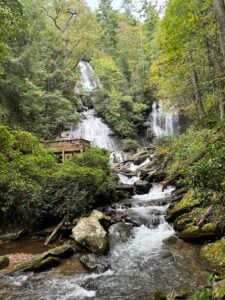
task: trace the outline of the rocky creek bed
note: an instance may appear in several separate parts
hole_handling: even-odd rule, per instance
[[[155,169],[153,152],[143,151],[134,157],[127,158],[125,162],[113,166],[121,181],[121,201],[100,209],[79,220],[72,233],[74,237],[63,245],[59,242],[56,249],[51,250],[43,246],[43,240],[24,240],[0,245],[1,255],[8,255],[14,263],[2,271],[0,282],[0,299],[4,300],[19,299],[67,300],[92,299],[106,300],[110,299],[127,300],[137,300],[166,299],[163,295],[170,295],[168,299],[177,299],[176,294],[184,299],[192,299],[188,296],[197,289],[205,287],[211,270],[199,254],[199,246],[190,244],[178,239],[172,226],[165,220],[169,207],[173,207],[168,214],[170,219],[175,210],[174,205],[186,193],[186,189],[176,190],[171,185],[165,188],[159,183],[164,177],[163,170]],[[40,258],[48,265],[39,265],[39,269],[30,267],[30,262],[36,259],[40,264]],[[24,260],[29,262],[24,264]]]

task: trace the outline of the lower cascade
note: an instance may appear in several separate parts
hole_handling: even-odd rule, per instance
[[[106,207],[106,213],[119,220],[108,228],[109,250],[107,255],[89,253],[84,255],[85,259],[89,257],[94,265],[95,272],[87,274],[85,271],[77,272],[76,255],[70,260],[69,264],[73,271],[70,275],[63,275],[55,271],[33,275],[6,277],[5,281],[10,283],[10,290],[6,287],[0,291],[0,299],[21,299],[28,300],[32,299],[59,300],[80,300],[85,299],[108,300],[112,299],[125,300],[144,300],[155,299],[154,295],[159,291],[166,292],[176,289],[194,290],[195,288],[205,284],[206,272],[202,270],[201,265],[195,257],[193,246],[180,242],[169,242],[175,233],[173,229],[165,220],[165,216],[175,189],[171,186],[164,189],[160,184],[154,184],[146,194],[135,195],[130,198]],[[134,184],[139,176],[126,176],[118,175],[122,184]],[[141,171],[142,165],[138,165],[137,172]],[[68,263],[64,268],[68,268]]]

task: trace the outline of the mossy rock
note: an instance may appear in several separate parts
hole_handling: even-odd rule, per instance
[[[213,208],[209,215],[205,219],[203,224],[199,228],[198,224],[204,214],[208,208],[202,208],[198,207],[194,209],[188,213],[182,215],[175,220],[174,227],[178,232],[178,236],[182,239],[189,241],[199,242],[204,241],[211,239],[217,239],[221,237],[224,233],[225,224],[223,207],[219,206],[213,206]]]
[[[201,248],[201,254],[211,265],[217,269],[221,269],[221,268],[225,269],[225,238],[222,238],[221,240],[205,245]]]
[[[19,240],[23,238],[27,235],[28,231],[26,230],[20,230],[18,231],[17,231],[1,235],[0,236],[0,240],[4,242],[10,241],[14,241]]]
[[[10,263],[10,261],[8,257],[6,256],[1,256],[0,259],[0,270],[1,270],[8,267]]]
[[[23,272],[30,271],[39,272],[45,270],[46,270],[59,264],[60,264],[60,259],[67,258],[73,255],[75,253],[74,252],[73,248],[69,245],[63,245],[50,250],[45,252],[38,256],[26,262],[20,264],[16,266],[15,270],[18,271],[25,271]]]
[[[189,192],[185,194],[183,198],[172,207],[172,209],[170,209],[167,219],[169,222],[173,222],[175,220],[180,216],[191,211],[194,208],[200,206],[202,201],[193,197],[193,193],[194,192],[190,191]]]
[[[175,230],[182,231],[188,228],[188,227],[197,225],[197,224],[201,218],[205,210],[204,208],[196,208],[191,211],[192,212],[186,213],[177,218],[174,224],[174,226]]]

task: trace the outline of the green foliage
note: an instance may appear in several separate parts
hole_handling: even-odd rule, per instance
[[[130,139],[124,139],[123,142],[123,150],[126,152],[135,152],[137,150],[138,146],[138,142],[136,140]]]
[[[192,295],[192,300],[213,300],[212,290],[210,289],[206,289],[199,291],[195,292],[193,296]]]
[[[13,130],[1,125],[0,130],[0,143],[1,147],[0,156],[0,215],[1,225],[6,224],[36,227],[41,227],[53,224],[66,214],[72,219],[98,204],[103,204],[107,201],[112,200],[115,187],[115,182],[109,171],[109,158],[108,153],[104,150],[94,148],[67,161],[64,165],[57,163],[56,159],[42,147],[34,136],[27,132],[19,130]]]

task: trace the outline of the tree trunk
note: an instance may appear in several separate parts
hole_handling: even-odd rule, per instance
[[[220,39],[221,49],[223,56],[224,64],[225,66],[225,5],[224,0],[213,0],[214,8],[217,21],[219,27],[220,35]]]
[[[219,94],[218,105],[220,117],[222,119],[224,119],[225,115],[225,78],[224,80],[225,69],[224,65],[220,62],[222,62],[222,59],[220,51],[218,51],[218,53],[216,55],[215,65],[217,74],[216,81],[218,88]]]
[[[195,100],[197,112],[199,119],[203,119],[202,118],[205,114],[203,105],[201,97],[201,92],[200,92],[198,76],[196,71],[193,65],[192,68],[192,81],[194,93]]]

